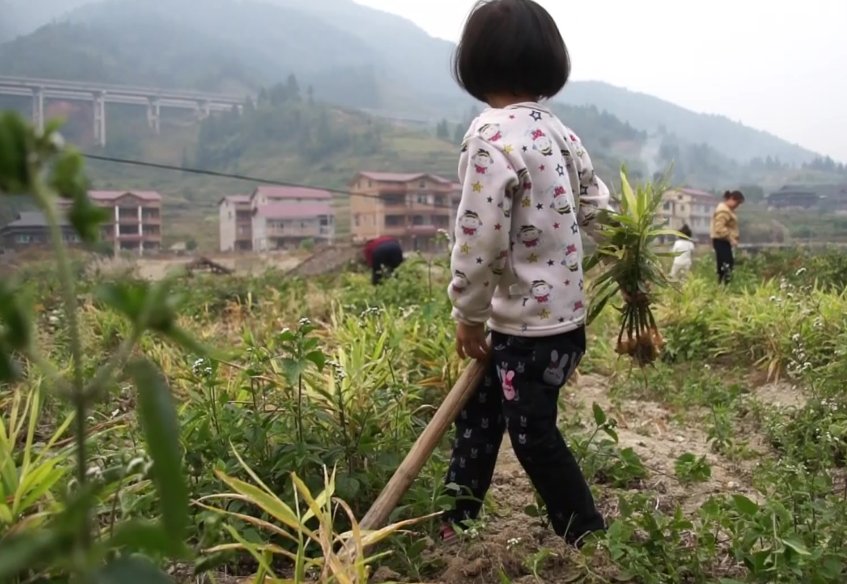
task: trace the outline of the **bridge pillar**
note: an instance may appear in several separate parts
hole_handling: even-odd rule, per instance
[[[211,115],[211,104],[209,101],[197,102],[197,116],[199,120],[203,120],[207,118]]]
[[[94,99],[93,115],[94,121],[94,135],[98,145],[102,147],[106,145],[106,110],[105,91],[99,91],[93,93]]]
[[[43,132],[45,123],[44,110],[44,87],[33,88],[32,119],[33,123],[38,132]]]
[[[158,98],[152,97],[148,99],[148,107],[147,114],[149,127],[157,134],[159,134],[161,129],[161,106]]]

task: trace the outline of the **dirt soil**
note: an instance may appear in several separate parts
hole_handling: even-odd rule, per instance
[[[638,486],[638,490],[652,495],[657,509],[669,511],[678,503],[686,514],[692,516],[710,496],[721,493],[742,493],[755,500],[761,498],[750,484],[751,471],[757,460],[770,452],[755,428],[736,427],[737,435],[743,435],[755,453],[744,461],[730,460],[712,451],[702,424],[677,421],[681,418],[659,402],[611,398],[608,378],[596,375],[579,375],[563,392],[562,418],[573,418],[575,412],[586,424],[593,425],[592,406],[595,401],[616,422],[620,449],[633,448],[648,469],[648,476]],[[587,560],[568,548],[553,532],[525,513],[526,507],[534,503],[533,490],[509,443],[507,436],[500,454],[486,514],[477,533],[449,546],[430,541],[424,558],[429,565],[437,567],[438,576],[421,584],[498,584],[502,582],[517,584],[564,584],[583,581],[586,560],[612,582],[616,576],[611,567],[597,564],[596,560]],[[675,477],[675,462],[684,452],[706,457],[712,468],[711,478],[703,483],[683,485]],[[760,386],[751,393],[751,398],[767,406],[800,405],[803,393],[790,386],[773,385]],[[597,504],[609,523],[617,517],[617,490],[599,484]],[[414,581],[386,568],[378,568],[371,581],[377,583]],[[546,556],[537,574],[533,574],[531,566],[541,549]],[[223,577],[219,581],[228,583],[236,580]]]
[[[594,375],[583,375],[572,385],[566,388],[565,405],[569,415],[578,410],[584,420],[592,420],[591,406],[595,402],[617,421],[621,449],[631,447],[641,458],[648,470],[648,477],[638,489],[654,494],[657,508],[670,509],[678,502],[687,513],[693,513],[712,495],[729,491],[757,498],[749,483],[749,466],[729,461],[711,451],[705,432],[701,428],[674,422],[671,412],[658,402],[626,400],[613,403],[609,396],[607,379]],[[579,581],[583,574],[575,562],[575,556],[552,531],[541,527],[536,520],[526,515],[523,510],[533,503],[533,490],[506,438],[500,455],[491,494],[493,501],[484,527],[474,539],[446,548],[432,545],[432,559],[444,565],[440,578],[427,584],[497,584],[502,571],[515,584],[545,583],[561,584]],[[704,483],[683,486],[675,477],[674,465],[677,458],[687,452],[706,457],[712,466],[712,477]],[[611,489],[601,486],[598,504],[608,521],[615,521],[616,499]],[[527,565],[541,548],[556,554],[546,560],[539,580],[533,575]]]
[[[104,259],[93,262],[88,269],[103,274],[111,274],[132,273],[141,278],[153,281],[161,280],[172,274],[184,272],[186,266],[200,256],[188,255],[180,257],[128,259],[124,258]],[[307,252],[277,252],[265,254],[223,255],[217,257],[215,254],[203,256],[223,266],[231,269],[240,275],[258,275],[270,269],[287,272],[300,264],[308,256]]]

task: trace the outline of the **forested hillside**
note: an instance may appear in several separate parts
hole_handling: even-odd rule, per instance
[[[316,100],[385,117],[412,119],[434,124],[445,117],[452,124],[459,123],[473,102],[459,91],[448,72],[453,44],[429,36],[410,21],[345,0],[207,0],[199,11],[195,0],[108,0],[86,3],[82,0],[54,0],[36,3],[29,0],[0,0],[6,3],[3,24],[27,35],[0,45],[0,74],[39,76],[256,94],[261,87],[281,82],[295,74],[303,87],[311,87]],[[596,108],[654,137],[648,151],[656,152],[668,136],[669,146],[687,150],[705,145],[720,152],[718,159],[745,164],[759,158],[797,166],[814,158],[814,153],[722,117],[697,114],[654,97],[631,92],[603,83],[571,82],[557,102]],[[648,168],[660,162],[653,154],[642,162]],[[47,25],[32,31],[37,24]]]

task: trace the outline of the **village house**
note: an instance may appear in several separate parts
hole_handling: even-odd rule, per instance
[[[220,233],[220,248],[222,252],[245,251],[261,252],[298,247],[308,240],[317,243],[331,243],[335,237],[335,214],[331,193],[326,190],[298,187],[259,186],[250,196],[238,195],[223,198],[219,203]]]
[[[20,250],[28,248],[45,247],[50,246],[50,238],[48,224],[43,213],[36,211],[25,211],[18,214],[15,220],[0,229],[0,243],[4,250]],[[70,245],[77,244],[80,240],[64,216],[61,220],[61,226],[64,242]]]
[[[802,211],[819,210],[839,215],[847,215],[847,184],[806,186],[794,185],[787,185],[767,197],[768,206],[770,210],[787,211]]]
[[[700,243],[707,243],[710,239],[710,229],[712,216],[719,201],[715,195],[704,191],[691,188],[670,189],[662,195],[662,204],[657,214],[661,223],[665,223],[672,229],[679,229],[686,224],[691,228],[693,241]]]
[[[160,251],[162,242],[162,196],[158,192],[150,191],[91,191],[89,197],[93,203],[108,210],[110,216],[102,226],[102,240],[112,245],[116,254],[122,252],[136,253],[142,255]]]
[[[115,253],[126,252],[142,255],[146,253],[157,252],[161,249],[162,234],[161,229],[161,208],[162,198],[160,194],[152,191],[92,191],[88,194],[92,202],[108,211],[108,217],[101,226],[101,239],[113,248]],[[41,212],[32,211],[20,213],[16,220],[0,229],[0,238],[5,248],[16,249],[48,245],[49,238],[46,220]],[[62,228],[66,243],[73,245],[79,243],[77,236],[63,217]],[[60,200],[60,205],[65,212],[70,208],[71,202],[66,200]]]
[[[350,181],[351,229],[354,240],[363,241],[383,235],[397,238],[406,250],[434,251],[437,246],[437,235],[439,231],[452,232],[455,221],[455,212],[461,196],[461,188],[458,183],[433,174],[425,173],[398,173],[360,172]]]
[[[247,195],[232,195],[219,200],[219,216],[220,250],[224,252],[239,252],[252,250],[253,243],[252,230],[252,223],[253,219],[251,207],[251,197]]]

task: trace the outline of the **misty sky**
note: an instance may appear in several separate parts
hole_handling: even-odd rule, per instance
[[[660,0],[539,0],[557,19],[574,61],[574,79],[603,81],[660,97],[696,111],[721,114],[847,162],[847,0],[711,0],[703,2]],[[435,37],[456,41],[474,0],[355,0],[363,4],[408,17]]]

